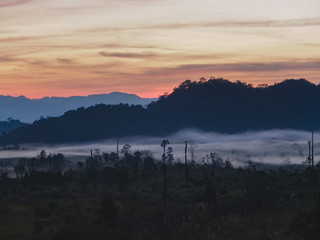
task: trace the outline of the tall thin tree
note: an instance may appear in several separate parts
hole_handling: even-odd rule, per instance
[[[92,171],[93,167],[93,153],[91,148],[90,154],[91,152],[90,163],[90,168]]]
[[[161,147],[163,147],[163,153],[162,157],[163,165],[163,184],[164,182],[163,191],[163,196],[164,206],[166,206],[167,202],[167,181],[166,164],[166,147],[169,143],[169,140],[167,139],[165,140],[163,140],[161,144]]]
[[[117,161],[119,161],[119,139],[117,136]]]
[[[187,153],[188,145],[187,141],[185,141],[185,181],[188,182],[188,168],[187,157]]]
[[[308,141],[309,155],[308,153],[307,161],[310,168],[311,166],[311,141]]]
[[[49,172],[52,172],[52,158],[51,151],[49,155],[48,154],[49,164]]]
[[[312,153],[311,160],[312,168],[314,168],[314,133],[312,130]]]

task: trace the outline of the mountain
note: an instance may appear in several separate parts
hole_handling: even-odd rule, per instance
[[[316,85],[304,79],[295,80],[291,79],[269,86],[265,85],[254,88],[251,84],[247,84],[239,81],[233,82],[222,79],[213,79],[208,81],[192,82],[188,80],[180,84],[180,86],[174,89],[173,93],[167,96],[163,96],[159,101],[149,105],[148,110],[156,114],[168,116],[161,121],[167,121],[166,127],[172,131],[178,128],[196,127],[206,131],[215,131],[228,133],[232,133],[250,130],[260,130],[277,128],[282,129],[288,128],[306,130],[315,130],[320,128],[320,85]]]
[[[154,135],[163,136],[187,128],[196,128],[206,131],[214,131],[224,133],[233,133],[251,130],[283,129],[320,130],[320,87],[304,79],[294,80],[288,80],[269,86],[253,87],[252,85],[240,82],[232,82],[222,79],[211,79],[207,81],[193,82],[189,80],[182,83],[169,95],[162,95],[158,101],[151,103],[145,109],[141,106],[130,106],[125,104],[113,105],[106,105],[102,104],[86,108],[81,108],[66,112],[62,117],[51,117],[36,121],[31,125],[25,126],[15,130],[0,138],[0,143],[15,143],[40,142],[44,143],[86,141],[102,139],[138,135]]]
[[[17,128],[27,125],[28,124],[23,123],[18,120],[10,119],[10,118],[6,121],[0,121],[0,135],[5,134]]]
[[[116,104],[125,103],[144,106],[157,99],[149,98],[141,98],[135,94],[131,94],[116,92],[108,94],[92,95],[86,96],[58,97],[46,97],[39,99],[30,99],[23,96],[17,97],[8,96],[4,96],[0,95],[0,120],[4,120],[9,118],[18,119],[23,122],[30,123],[43,117],[51,116],[51,117],[63,115],[64,112],[81,107],[88,107],[97,104]]]

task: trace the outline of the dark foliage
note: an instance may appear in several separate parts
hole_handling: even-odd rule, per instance
[[[18,120],[17,120],[10,118],[9,117],[7,121],[0,121],[0,135],[4,135],[13,130],[20,127],[27,125],[28,124],[23,123]]]
[[[162,203],[162,168],[144,167],[144,173],[153,172],[147,181],[135,174],[136,165],[94,168],[62,173],[33,171],[23,177],[11,179],[4,174],[0,177],[0,231],[0,239],[20,240],[35,239],[63,239],[92,240],[109,239],[113,240],[128,239],[153,239],[157,240],[172,239],[277,239],[318,239],[319,233],[320,195],[316,196],[320,186],[318,179],[320,171],[293,167],[269,169],[265,166],[256,167],[252,164],[244,168],[235,168],[226,164],[224,160],[216,155],[211,159],[216,160],[203,164],[189,164],[190,176],[188,183],[185,182],[183,164],[175,163],[168,165],[167,177],[168,183],[166,207]],[[221,165],[216,164],[219,157]],[[125,183],[126,188],[121,187]]]
[[[293,232],[297,234],[301,239],[315,240],[319,238],[320,234],[320,191],[315,199],[313,205],[310,209],[305,210],[307,211],[302,211],[296,214],[291,223],[291,227]]]

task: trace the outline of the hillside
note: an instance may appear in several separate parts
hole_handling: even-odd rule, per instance
[[[0,120],[4,120],[10,118],[18,119],[23,122],[31,123],[36,120],[40,119],[42,117],[54,117],[63,115],[66,111],[75,109],[81,107],[88,107],[97,104],[117,104],[124,103],[144,106],[157,99],[149,98],[141,98],[135,94],[131,94],[116,92],[108,94],[104,94],[84,96],[60,97],[46,97],[39,99],[30,99],[23,96],[17,97],[8,96],[4,96],[0,95],[0,102],[1,116]]]
[[[148,110],[155,114],[159,114],[159,119],[164,116],[163,121],[167,121],[168,127],[172,130],[179,128],[196,127],[209,131],[215,131],[231,133],[249,130],[255,130],[279,128],[283,129],[287,128],[307,130],[318,129],[320,125],[320,87],[304,79],[294,80],[288,80],[269,86],[257,87],[238,81],[233,83],[227,80],[221,79],[213,79],[208,81],[192,82],[188,80],[180,84],[180,86],[174,89],[173,93],[167,96],[162,96],[160,100],[149,106]]]
[[[86,141],[136,135],[166,135],[185,128],[196,128],[207,131],[214,131],[226,133],[232,133],[250,130],[285,129],[316,130],[320,129],[320,87],[304,79],[294,80],[286,80],[277,84],[255,88],[239,81],[233,83],[223,79],[212,79],[208,81],[192,82],[188,80],[182,83],[169,95],[161,96],[158,101],[149,104],[147,108],[139,106],[131,106],[122,104],[113,106],[103,104],[87,108],[81,108],[67,112],[61,117],[43,119],[36,121],[31,125],[16,130],[0,138],[0,142],[11,143],[34,142],[59,142]]]
[[[19,121],[20,120],[15,120],[10,118],[6,121],[0,121],[0,135],[5,134],[6,134],[11,131],[15,129],[26,125],[26,124]]]

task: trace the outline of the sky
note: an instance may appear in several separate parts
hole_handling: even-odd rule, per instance
[[[137,94],[142,97],[157,97],[165,92],[170,92],[182,82],[188,79],[198,81],[202,76],[208,79],[212,76],[233,81],[239,80],[256,85],[262,83],[273,84],[289,78],[305,78],[316,84],[320,83],[320,0],[314,0],[197,0],[33,0],[0,0],[0,95],[24,96],[32,98],[40,98],[46,96],[64,96],[98,94],[117,91]]]

